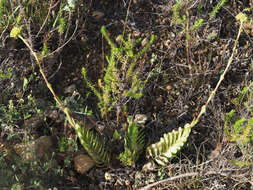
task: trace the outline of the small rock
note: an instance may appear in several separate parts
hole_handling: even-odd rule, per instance
[[[93,11],[92,13],[92,17],[96,19],[97,20],[98,20],[104,17],[104,13],[99,11]]]
[[[147,37],[143,39],[141,43],[141,44],[143,48],[146,44],[147,46],[148,40],[148,38]]]
[[[134,122],[140,125],[144,125],[147,121],[148,117],[144,114],[136,114],[135,117]]]
[[[110,182],[114,180],[112,175],[108,172],[106,172],[105,175],[105,180]]]
[[[73,84],[69,86],[64,89],[64,93],[67,94],[73,94],[76,89],[77,89],[75,84]]]
[[[125,180],[125,185],[128,187],[130,187],[131,183],[129,180]]]
[[[57,120],[59,118],[59,114],[57,110],[51,110],[47,112],[46,113],[47,117],[51,118],[49,119]]]
[[[155,166],[154,162],[150,161],[152,162],[149,162],[145,164],[144,165],[142,169],[142,170],[146,172],[147,171],[152,171],[156,169],[156,164]]]
[[[135,30],[134,32],[133,30],[133,36],[138,37],[140,36],[140,31],[139,30]]]
[[[89,156],[84,154],[81,154],[77,156],[74,159],[74,166],[77,172],[81,173],[82,174],[83,174],[93,167],[94,166],[94,162]]]
[[[43,159],[45,160],[50,159],[53,151],[53,141],[51,137],[49,136],[41,136],[41,137],[37,139],[34,141],[29,142],[25,144],[24,143],[14,146],[14,149],[18,155],[22,157],[23,159],[28,160]]]
[[[25,123],[27,128],[32,129],[36,129],[42,125],[43,125],[44,121],[44,120],[43,116],[39,115],[35,115],[37,116],[33,116],[27,119],[26,119]]]

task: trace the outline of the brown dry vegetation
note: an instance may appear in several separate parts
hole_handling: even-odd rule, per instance
[[[0,71],[6,74],[11,67],[11,77],[0,77],[0,119],[1,131],[0,144],[0,170],[0,189],[118,189],[187,189],[223,190],[227,189],[248,190],[253,189],[253,165],[249,164],[241,167],[232,163],[233,160],[250,163],[253,161],[252,142],[246,146],[252,150],[244,153],[237,143],[231,143],[224,132],[225,115],[234,108],[240,117],[252,118],[252,112],[247,112],[243,106],[234,102],[244,87],[249,85],[253,79],[253,10],[244,10],[253,6],[252,0],[228,0],[212,20],[208,20],[212,9],[219,1],[185,0],[179,11],[180,15],[189,14],[189,18],[185,23],[191,25],[199,18],[204,18],[204,24],[190,33],[190,41],[186,39],[183,26],[173,21],[173,6],[176,1],[164,0],[109,0],[105,1],[91,0],[88,1],[79,1],[78,8],[69,21],[69,34],[64,38],[52,32],[52,37],[45,28],[38,36],[33,36],[41,29],[35,24],[31,28],[31,33],[23,34],[26,39],[33,37],[33,48],[38,52],[42,50],[43,44],[48,37],[47,45],[49,50],[58,49],[61,40],[68,42],[53,55],[43,60],[43,69],[58,96],[68,101],[70,109],[75,110],[82,108],[92,111],[92,116],[74,115],[75,118],[107,138],[111,137],[113,126],[125,126],[127,116],[139,114],[144,114],[149,118],[145,125],[147,144],[156,143],[163,134],[191,122],[198,114],[216,85],[231,55],[240,24],[235,18],[242,10],[249,18],[240,37],[232,64],[213,100],[209,105],[205,114],[193,129],[184,148],[165,166],[146,171],[141,169],[147,161],[144,154],[140,156],[134,168],[125,166],[116,160],[109,166],[104,168],[94,167],[82,174],[75,170],[74,161],[75,156],[85,151],[77,139],[73,128],[67,123],[64,115],[56,104],[40,74],[33,56],[21,40],[9,38],[11,26],[1,28],[0,63]],[[110,47],[102,37],[100,29],[104,25],[114,42],[120,33],[131,34],[134,39],[143,38],[142,44],[153,34],[157,37],[149,50],[137,62],[140,78],[144,83],[143,96],[139,99],[132,99],[127,102],[127,110],[118,117],[116,109],[105,117],[101,117],[97,103],[97,98],[85,84],[81,71],[82,66],[86,68],[89,80],[98,87],[97,80],[103,78],[107,62],[105,58],[110,52]],[[47,168],[42,162],[36,163],[19,155],[15,147],[23,143],[32,146],[31,139],[37,139],[43,136],[52,136],[52,146],[43,153],[54,152],[53,160]],[[116,142],[109,148],[116,155],[123,151],[123,142]],[[73,100],[73,90],[79,93],[80,97]],[[30,81],[25,89],[23,85],[25,78]],[[102,131],[97,129],[99,123],[106,128]],[[164,180],[150,188],[146,185]],[[13,100],[13,108],[10,112],[10,100]],[[65,145],[61,139],[69,139]],[[58,1],[52,1],[56,7]],[[25,102],[18,102],[22,98]]]

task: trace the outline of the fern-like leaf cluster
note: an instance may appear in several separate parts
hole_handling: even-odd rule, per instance
[[[123,164],[131,166],[135,166],[135,164],[144,148],[144,134],[142,130],[139,130],[139,128],[137,124],[133,122],[133,118],[132,117],[128,117],[128,122],[129,124],[127,132],[124,139],[125,141],[125,150],[124,152],[120,154],[119,158]]]
[[[76,122],[75,129],[76,133],[78,136],[81,143],[84,148],[92,158],[97,166],[105,166],[109,164],[110,160],[110,153],[108,152],[104,142],[101,140],[99,138],[93,131],[85,128],[86,127],[82,127],[77,123]]]
[[[191,126],[188,124],[183,128],[180,127],[177,131],[173,130],[172,132],[165,134],[164,135],[160,140],[160,141],[156,143],[149,146],[146,151],[146,156],[147,158],[151,158],[159,164],[161,165],[165,165],[170,159],[174,157],[177,152],[183,147],[186,142],[191,131]]]

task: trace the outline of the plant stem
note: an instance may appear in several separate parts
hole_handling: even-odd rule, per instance
[[[76,125],[74,119],[71,117],[69,109],[65,107],[61,100],[59,98],[54,91],[51,84],[49,82],[45,74],[41,65],[40,59],[39,58],[36,52],[35,52],[27,41],[28,40],[24,39],[21,35],[17,36],[22,40],[29,49],[34,57],[35,57],[36,62],[39,67],[40,71],[41,74],[48,88],[52,94],[55,100],[59,105],[66,115],[71,126],[75,128]]]

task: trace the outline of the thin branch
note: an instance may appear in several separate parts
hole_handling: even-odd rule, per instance
[[[59,4],[60,0],[58,0],[53,6],[52,4],[52,0],[51,1],[49,9],[50,9],[50,10],[54,8]]]
[[[219,80],[215,88],[211,93],[207,101],[203,107],[202,105],[201,111],[198,115],[196,119],[197,120],[194,120],[191,124],[192,127],[197,124],[200,119],[200,118],[206,111],[206,109],[211,100],[213,99],[222,81],[223,81],[226,74],[227,73],[230,66],[233,60],[233,59],[235,52],[239,39],[240,36],[242,31],[243,22],[240,22],[240,26],[236,40],[235,40],[233,48],[232,53],[229,59],[226,67],[224,71],[221,75]]]
[[[57,49],[52,52],[47,55],[50,56],[54,54],[64,47],[64,46],[70,42],[74,36],[77,30],[78,26],[78,20],[76,20],[76,26],[74,31],[70,38],[61,46],[57,48]]]
[[[175,176],[171,177],[157,182],[150,184],[138,190],[149,190],[153,187],[163,183],[179,179],[187,177],[190,177],[195,176],[200,174],[197,172],[194,172],[190,173],[182,174]]]
[[[29,49],[32,55],[34,56],[38,66],[39,66],[40,72],[41,73],[44,80],[48,88],[51,92],[52,93],[55,100],[59,105],[63,111],[64,111],[68,118],[70,123],[73,127],[75,127],[75,123],[73,119],[70,115],[69,110],[66,108],[65,107],[61,100],[59,98],[54,91],[51,84],[49,82],[47,78],[41,65],[40,59],[39,58],[37,54],[32,48],[28,41],[25,39],[20,35],[19,36],[19,37],[25,44]]]
[[[52,0],[50,1],[50,5],[48,6],[50,6],[46,17],[41,27],[40,28],[40,29],[37,34],[35,38],[37,38],[41,32],[47,22],[48,19],[51,11],[52,10],[51,5],[52,7]]]
[[[49,77],[48,76],[48,80],[49,80],[54,77],[59,70],[60,70],[62,63],[62,58],[60,56],[60,65],[59,63],[58,67],[54,73]]]
[[[149,190],[154,187],[163,183],[172,181],[188,177],[201,176],[211,175],[215,175],[228,176],[232,178],[241,178],[246,176],[248,174],[232,175],[228,173],[217,171],[209,171],[205,173],[199,172],[194,172],[182,174],[165,179],[148,185],[138,190]],[[251,183],[253,183],[253,182],[249,180],[248,182]]]

